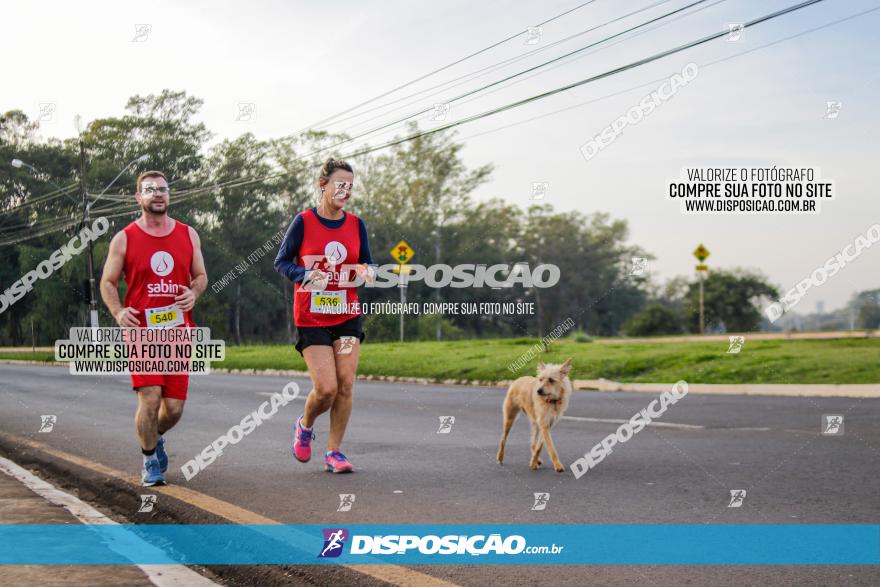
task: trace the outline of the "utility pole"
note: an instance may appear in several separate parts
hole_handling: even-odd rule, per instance
[[[91,239],[88,240],[88,261],[89,283],[90,309],[90,324],[93,329],[99,327],[96,295],[96,285],[93,256],[93,244]],[[83,217],[83,227],[89,226],[90,222],[90,209],[86,187],[86,168],[84,143],[80,135],[79,143],[80,151],[80,187],[82,195]]]

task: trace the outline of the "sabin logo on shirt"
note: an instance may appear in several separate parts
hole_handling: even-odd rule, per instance
[[[336,265],[342,263],[347,257],[347,249],[343,244],[337,241],[331,241],[325,245],[325,249],[324,254],[328,262],[332,265]]]
[[[157,251],[152,256],[150,260],[151,268],[156,275],[163,277],[171,273],[174,267],[174,259],[170,254],[164,251]]]

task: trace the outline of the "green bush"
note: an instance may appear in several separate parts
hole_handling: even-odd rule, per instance
[[[646,336],[668,334],[679,334],[683,331],[681,318],[675,312],[660,304],[655,303],[647,306],[623,325],[622,330],[627,336]]]
[[[584,331],[579,330],[575,333],[574,338],[575,342],[582,343],[589,343],[593,342],[593,338]]]

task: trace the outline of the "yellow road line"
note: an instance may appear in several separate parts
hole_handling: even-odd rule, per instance
[[[236,524],[280,524],[280,522],[203,493],[181,486],[167,485],[150,487],[150,491],[156,491],[184,502]],[[398,565],[341,565],[351,570],[388,583],[401,586],[456,587],[456,584]],[[139,488],[142,482],[140,478],[30,439],[0,431],[1,436],[11,443],[33,449],[102,475],[114,478]]]

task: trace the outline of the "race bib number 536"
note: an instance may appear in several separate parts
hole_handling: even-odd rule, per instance
[[[311,292],[311,300],[310,311],[314,313],[330,314],[339,313],[345,313],[346,303],[346,290],[340,290],[338,291],[315,291]]]

